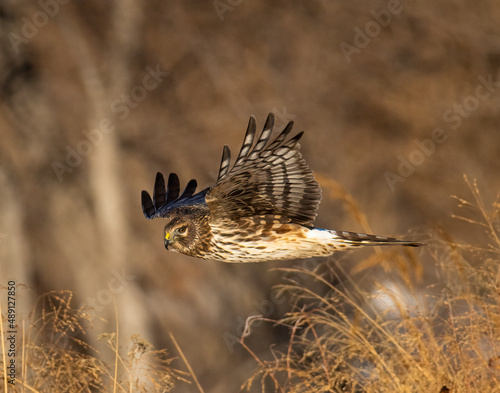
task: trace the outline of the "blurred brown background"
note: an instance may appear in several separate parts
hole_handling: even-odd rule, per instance
[[[311,168],[323,178],[333,178],[354,196],[376,233],[423,239],[434,227],[446,224],[456,204],[449,195],[468,193],[462,174],[478,179],[485,201],[494,198],[500,188],[499,106],[500,102],[500,5],[494,0],[418,1],[313,1],[303,2],[230,0],[202,1],[54,1],[0,3],[0,244],[1,254],[0,277],[29,285],[20,307],[27,312],[36,295],[52,289],[74,290],[76,303],[92,306],[98,316],[107,319],[100,331],[114,331],[113,294],[117,302],[120,328],[124,337],[137,332],[159,346],[172,348],[167,332],[173,332],[207,392],[236,391],[255,366],[254,360],[233,340],[241,334],[242,322],[250,314],[280,317],[281,305],[266,309],[280,274],[268,269],[294,262],[234,266],[165,252],[162,239],[163,222],[145,220],[140,207],[140,190],[152,190],[156,171],[179,173],[182,184],[195,177],[202,189],[214,182],[224,143],[238,151],[250,114],[255,115],[261,128],[269,111],[275,112],[277,131],[293,119],[297,131],[306,130],[301,149]],[[320,227],[359,231],[363,230],[338,201],[325,193],[316,225]],[[283,341],[279,329],[264,327],[250,340],[255,349],[267,354],[270,343]],[[342,257],[341,264],[355,263],[359,254]],[[176,391],[193,391],[181,386]]]

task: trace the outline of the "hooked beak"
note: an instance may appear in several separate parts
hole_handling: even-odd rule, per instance
[[[171,237],[171,235],[168,231],[165,235],[164,244],[166,249],[168,250],[168,247],[170,243]]]

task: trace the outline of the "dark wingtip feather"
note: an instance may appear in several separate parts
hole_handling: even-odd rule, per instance
[[[243,142],[233,167],[234,168],[242,165],[245,161],[252,148],[254,141],[256,133],[256,120],[254,116],[251,116],[249,121]]]
[[[189,181],[187,185],[179,199],[181,199],[189,197],[193,195],[196,190],[197,186],[197,181],[194,179],[193,179]]]
[[[155,212],[155,208],[153,204],[153,202],[149,193],[148,192],[143,190],[141,193],[141,202],[142,208],[144,215],[147,219],[151,219],[152,216]]]
[[[165,181],[162,173],[158,172],[157,172],[155,180],[153,196],[153,200],[152,202],[155,209],[157,209],[161,206],[166,202],[166,198]]]
[[[416,247],[426,246],[428,245],[427,243],[411,242],[407,242],[404,244],[405,246]]]
[[[281,145],[293,128],[295,122],[291,121],[290,121],[283,130],[268,147],[267,149],[270,150],[274,149]]]
[[[247,134],[248,132],[248,131],[252,131],[252,129],[254,133],[256,129],[256,119],[254,115],[251,115],[249,119],[249,123],[247,127]]]
[[[274,115],[273,113],[269,113],[264,126],[264,130],[273,128],[274,124]]]
[[[291,145],[289,146],[296,144],[302,137],[304,133],[304,131],[301,131],[287,142],[287,145]]]
[[[181,196],[179,198],[180,188],[180,184],[178,176],[174,173],[170,173],[165,191],[165,180],[162,173],[158,172],[155,179],[153,197],[146,191],[142,191],[141,196],[141,201],[143,212],[146,218],[151,219],[159,217],[163,217],[165,213],[169,211],[169,205],[181,199],[192,197],[197,187],[197,183],[195,179],[190,180],[184,190]]]
[[[168,180],[167,186],[166,197],[166,202],[167,204],[175,200],[179,197],[180,189],[180,184],[178,176],[174,173],[170,173]]]
[[[224,145],[219,172],[217,180],[219,180],[225,176],[228,173],[229,169],[231,156],[229,146],[225,145]]]
[[[282,132],[282,133],[286,133],[287,134],[292,130],[294,125],[294,121],[292,120],[293,121],[289,121]]]

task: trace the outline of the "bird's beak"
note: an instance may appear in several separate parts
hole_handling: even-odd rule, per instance
[[[165,235],[164,244],[166,249],[168,250],[168,247],[170,243],[171,237],[171,235],[168,231]]]

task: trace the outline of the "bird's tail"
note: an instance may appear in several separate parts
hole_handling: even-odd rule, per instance
[[[425,245],[424,243],[396,239],[396,238],[344,231],[338,231],[314,228],[316,229],[313,229],[314,235],[320,238],[331,246],[338,250],[356,247],[371,246],[406,246],[417,247]]]

